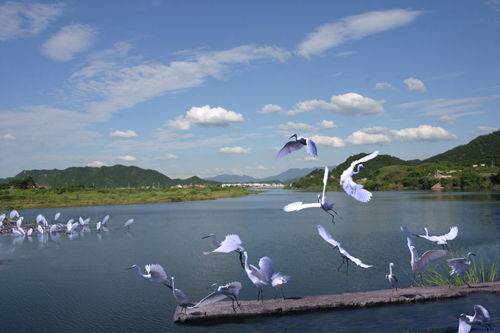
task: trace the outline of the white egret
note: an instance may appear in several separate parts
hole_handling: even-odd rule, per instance
[[[447,264],[451,269],[450,274],[449,272],[450,279],[454,276],[459,276],[463,278],[464,277],[466,272],[470,266],[472,262],[471,260],[471,256],[476,256],[473,252],[468,252],[466,256],[461,258],[457,258],[449,259],[446,260]],[[464,280],[469,287],[470,287],[469,283],[464,279]]]
[[[364,202],[369,202],[372,196],[372,193],[364,189],[362,185],[355,183],[352,177],[359,173],[361,167],[365,167],[362,163],[370,160],[378,156],[378,151],[376,151],[360,159],[353,161],[347,169],[341,174],[340,179],[340,184],[343,188],[346,193],[354,198],[359,201]]]
[[[16,221],[16,226],[17,228],[21,228],[22,223],[24,219],[23,217],[18,217],[18,219]]]
[[[45,217],[41,214],[38,214],[36,218],[36,222],[37,224],[41,224],[47,226],[48,226],[48,222]]]
[[[429,241],[430,241],[447,248],[448,246],[447,242],[456,238],[458,234],[458,227],[456,226],[452,226],[451,228],[450,226],[450,231],[446,234],[439,236],[433,236],[429,235],[428,229],[424,227],[424,229],[426,233],[425,235],[417,235],[418,237],[423,238]]]
[[[82,217],[79,217],[79,222],[82,227],[85,226],[89,225],[90,219],[90,218],[83,219]]]
[[[12,232],[11,230],[13,236],[16,237],[24,236],[25,234],[24,230],[21,228],[16,228],[18,227],[14,228],[13,227]]]
[[[282,274],[278,272],[279,273],[274,273],[271,277],[271,283],[272,287],[276,289],[276,291],[275,298],[276,298],[278,294],[278,289],[279,291],[280,289],[282,296],[283,301],[285,299],[284,290],[285,285],[291,280],[291,277],[287,275],[282,275]]]
[[[262,257],[259,261],[259,268],[253,265],[248,265],[248,255],[246,251],[243,252],[244,259],[244,263],[245,271],[248,277],[251,281],[258,289],[258,293],[257,300],[261,299],[263,302],[263,287],[269,283],[273,274],[273,269],[272,260],[268,257]]]
[[[4,221],[6,216],[3,212],[1,215],[0,213],[0,228],[3,224],[3,220]]]
[[[59,212],[57,212],[54,217],[54,221],[57,221],[61,215],[61,213]]]
[[[108,221],[110,216],[108,215],[107,215],[103,218],[102,222],[102,226],[108,225],[107,224]]]
[[[331,234],[327,232],[325,228],[321,225],[318,225],[317,228],[319,234],[325,241],[333,246],[333,248],[338,250],[342,258],[342,262],[340,266],[338,266],[337,271],[342,267],[345,262],[347,267],[346,273],[348,271],[349,261],[351,261],[357,265],[363,268],[369,268],[373,265],[368,265],[363,263],[360,259],[355,257],[351,255],[342,247],[340,243],[333,238]]]
[[[458,333],[468,333],[471,331],[472,327],[468,318],[466,314],[462,313],[458,318],[459,322]]]
[[[462,313],[459,317],[459,333],[467,333],[471,331],[472,326],[477,326],[488,329],[486,330],[492,329],[491,318],[488,310],[481,305],[477,304],[474,307],[474,315],[469,315]]]
[[[134,219],[132,218],[128,219],[124,224],[124,228],[125,228],[129,229],[132,224],[134,223]]]
[[[96,225],[96,229],[98,232],[101,228],[101,221],[98,221]]]
[[[137,268],[138,274],[144,278],[145,279],[152,282],[163,284],[169,287],[171,286],[167,283],[168,279],[168,276],[166,272],[163,267],[159,264],[149,264],[144,266],[145,268],[145,272],[141,272],[140,267],[135,264],[131,266],[130,265],[129,269]]]
[[[59,230],[59,225],[57,224],[52,224],[51,226],[50,224],[49,233],[51,233],[55,232]]]
[[[9,214],[9,218],[10,220],[14,220],[15,218],[19,218],[20,216],[18,211],[14,209],[12,210],[11,210]]]
[[[38,225],[37,228],[37,232],[42,235],[43,235],[44,231],[41,225]]]
[[[389,265],[389,274],[384,276],[387,278],[385,279],[387,279],[391,286],[391,288],[395,288],[396,292],[398,287],[398,282],[399,282],[397,278],[393,273],[393,268],[394,264],[391,262]]]
[[[215,283],[215,290],[211,293],[205,297],[193,306],[193,308],[198,308],[202,307],[221,301],[227,297],[231,299],[233,311],[237,312],[236,311],[235,302],[239,308],[240,306],[238,299],[239,293],[242,287],[241,282],[235,281],[225,285],[219,286]]]
[[[297,134],[293,134],[289,139],[295,139],[287,142],[281,149],[277,154],[277,158],[281,158],[295,151],[300,149],[305,146],[308,154],[312,156],[317,156],[317,149],[314,141],[310,139],[297,136]]]
[[[415,280],[415,273],[424,271],[428,264],[432,261],[443,257],[449,254],[447,250],[431,250],[427,251],[420,256],[419,256],[415,246],[414,246],[413,242],[410,237],[407,237],[407,245],[411,255],[411,262],[410,262],[412,270],[414,274],[414,282]]]
[[[31,236],[33,231],[33,229],[31,228],[29,228],[26,233],[27,236]]]
[[[72,234],[79,225],[79,223],[77,222],[72,222],[75,220],[71,219],[67,221],[66,228],[66,233],[68,234]]]
[[[181,315],[183,311],[186,312],[188,307],[193,307],[194,305],[193,303],[189,302],[189,300],[185,293],[182,290],[175,288],[175,279],[173,275],[171,278],[171,287],[173,295],[176,300],[177,304],[181,307]]]
[[[206,255],[212,253],[227,253],[234,252],[238,253],[241,266],[244,268],[243,257],[243,251],[245,251],[242,245],[242,242],[239,236],[235,234],[226,235],[225,239],[222,242],[218,241],[215,234],[210,234],[203,237],[201,239],[211,238],[213,244],[216,248],[211,251],[206,251],[202,252]]]

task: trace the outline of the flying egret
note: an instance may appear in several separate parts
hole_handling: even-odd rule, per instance
[[[54,217],[54,221],[57,221],[61,215],[61,213],[59,212],[57,212]]]
[[[313,156],[317,156],[317,150],[316,145],[312,139],[306,138],[301,137],[294,133],[288,140],[294,138],[294,140],[288,141],[281,149],[277,154],[277,158],[281,158],[295,151],[300,149],[306,145],[306,150],[309,155]]]
[[[261,299],[263,302],[263,287],[269,283],[273,274],[273,267],[272,260],[268,257],[262,257],[259,261],[259,268],[253,265],[248,265],[248,255],[246,251],[243,252],[244,259],[244,263],[245,271],[248,277],[251,281],[258,289],[258,293],[257,300]]]
[[[82,217],[79,217],[79,222],[82,227],[85,226],[89,225],[90,221],[90,218],[83,219]]]
[[[218,241],[215,234],[210,234],[203,237],[201,239],[211,238],[212,244],[216,247],[213,251],[208,251],[202,252],[206,255],[213,253],[227,253],[234,252],[238,253],[241,266],[244,268],[243,257],[243,251],[245,250],[242,245],[242,242],[239,236],[235,234],[226,235],[225,239],[222,242]]]
[[[278,272],[279,273],[274,273],[271,277],[271,283],[272,287],[276,289],[275,298],[276,298],[278,294],[278,290],[280,290],[282,295],[282,299],[285,300],[284,289],[285,285],[291,280],[291,277],[287,275],[282,275],[282,274]]]
[[[345,262],[347,267],[346,274],[348,271],[349,261],[351,261],[357,265],[363,268],[369,268],[373,265],[368,265],[363,263],[360,259],[355,257],[351,255],[342,247],[340,243],[333,238],[331,234],[327,232],[325,228],[321,225],[318,225],[317,228],[319,234],[325,241],[333,246],[333,248],[338,250],[342,258],[342,262],[340,266],[338,266],[337,271],[342,267]]]
[[[167,283],[168,279],[168,276],[166,272],[162,266],[158,264],[149,264],[144,266],[145,268],[145,272],[141,272],[140,268],[138,265],[134,264],[127,269],[130,269],[137,268],[138,274],[144,278],[145,279],[152,282],[163,284],[169,287],[171,286]]]
[[[47,226],[48,226],[48,222],[45,217],[41,214],[38,214],[36,218],[36,222],[37,224],[41,224]]]
[[[449,254],[447,250],[431,250],[427,251],[420,256],[419,256],[415,246],[414,246],[413,242],[410,237],[407,237],[407,245],[411,255],[411,262],[410,262],[412,270],[414,274],[414,283],[415,281],[415,273],[424,271],[428,264],[432,261],[443,257]]]
[[[173,275],[171,278],[171,287],[173,295],[176,300],[177,304],[181,307],[181,315],[183,311],[186,312],[188,307],[193,307],[194,305],[193,303],[189,302],[189,300],[185,293],[182,290],[175,288],[175,279]]]
[[[130,226],[134,223],[134,219],[132,218],[128,219],[124,224],[124,228],[130,229]]]
[[[429,235],[428,229],[424,227],[424,229],[426,233],[425,235],[417,235],[418,237],[423,238],[429,241],[433,242],[446,248],[448,247],[447,241],[448,241],[452,240],[456,238],[458,234],[458,227],[456,226],[452,226],[451,228],[450,226],[450,231],[446,234],[439,236],[433,236]]]
[[[19,218],[20,216],[18,211],[14,209],[12,210],[11,210],[9,214],[9,218],[10,220],[14,220],[15,218]]]
[[[459,333],[467,333],[471,331],[472,326],[477,326],[488,329],[486,330],[492,329],[491,318],[488,310],[481,305],[477,304],[474,307],[474,315],[469,315],[462,313],[459,317]]]
[[[96,229],[98,232],[101,228],[101,221],[98,221],[96,224]]]
[[[333,208],[334,204],[326,201],[326,195],[325,195],[328,177],[328,171],[329,173],[328,167],[325,166],[323,181],[323,189],[322,194],[318,195],[318,203],[311,203],[305,204],[302,202],[294,202],[287,205],[282,209],[286,212],[299,211],[303,209],[312,208],[320,208],[328,214],[332,216],[332,222],[335,223],[334,220],[335,215],[334,214],[338,215],[336,211]]]
[[[110,216],[108,215],[107,215],[103,218],[102,222],[102,226],[108,225],[107,224],[108,221]]]
[[[378,156],[378,151],[376,151],[360,159],[353,161],[347,169],[341,174],[340,179],[340,184],[343,188],[346,193],[354,198],[359,201],[364,202],[369,202],[372,196],[372,193],[364,189],[362,185],[355,183],[352,177],[359,173],[361,167],[364,167],[364,165],[360,163],[366,162]]]
[[[242,287],[241,282],[235,281],[218,287],[215,283],[215,290],[211,293],[205,297],[193,306],[193,308],[198,308],[202,307],[221,301],[227,297],[231,299],[233,311],[236,312],[235,302],[239,308],[240,306],[238,299],[239,293]]]
[[[471,256],[476,256],[473,252],[468,252],[466,256],[461,258],[457,258],[449,259],[446,260],[447,264],[451,269],[450,274],[449,272],[450,279],[454,276],[459,276],[463,279],[466,272],[470,266],[472,262],[471,260]],[[464,279],[464,280],[469,287],[470,287],[469,283]]]
[[[389,274],[384,276],[386,277],[387,281],[388,280],[391,285],[391,288],[395,289],[397,292],[397,286],[399,281],[393,273],[392,269],[394,265],[392,262],[389,265]]]
[[[79,225],[79,223],[77,222],[72,222],[75,220],[71,219],[67,221],[66,228],[66,233],[68,234],[72,234]]]

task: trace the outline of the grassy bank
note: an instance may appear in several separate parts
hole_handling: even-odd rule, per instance
[[[244,196],[253,193],[251,190],[243,188],[223,188],[216,186],[202,188],[184,188],[180,189],[176,188],[158,189],[53,189],[8,189],[0,190],[0,208],[4,209],[17,208],[15,209],[46,207],[64,207],[83,206],[106,205],[118,205],[151,203],[174,202],[198,200],[207,200],[223,198]]]

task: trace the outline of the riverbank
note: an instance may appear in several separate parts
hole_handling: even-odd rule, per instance
[[[0,190],[0,209],[13,209],[67,207],[86,206],[138,204],[206,200],[245,196],[256,192],[249,189],[243,188],[224,188],[217,186],[212,186],[201,188],[177,188],[155,189],[66,189],[62,190],[40,189],[8,189]]]

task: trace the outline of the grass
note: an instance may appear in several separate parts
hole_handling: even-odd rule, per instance
[[[153,203],[174,202],[200,200],[207,200],[223,198],[244,196],[254,192],[248,189],[231,187],[229,188],[224,188],[217,186],[211,186],[203,188],[187,188],[179,189],[175,188],[159,189],[30,189],[26,190],[16,189],[10,189],[0,190],[0,197],[1,209],[21,209],[25,208],[91,206],[100,205],[119,205]]]
[[[441,286],[446,285],[459,286],[463,286],[467,284],[474,284],[488,282],[493,282],[497,280],[500,267],[496,262],[488,266],[482,262],[477,264],[473,263],[468,270],[463,278],[459,277],[453,277],[450,281],[449,276],[449,270],[448,266],[442,266],[442,269],[429,270],[422,274],[422,279],[421,286]]]

